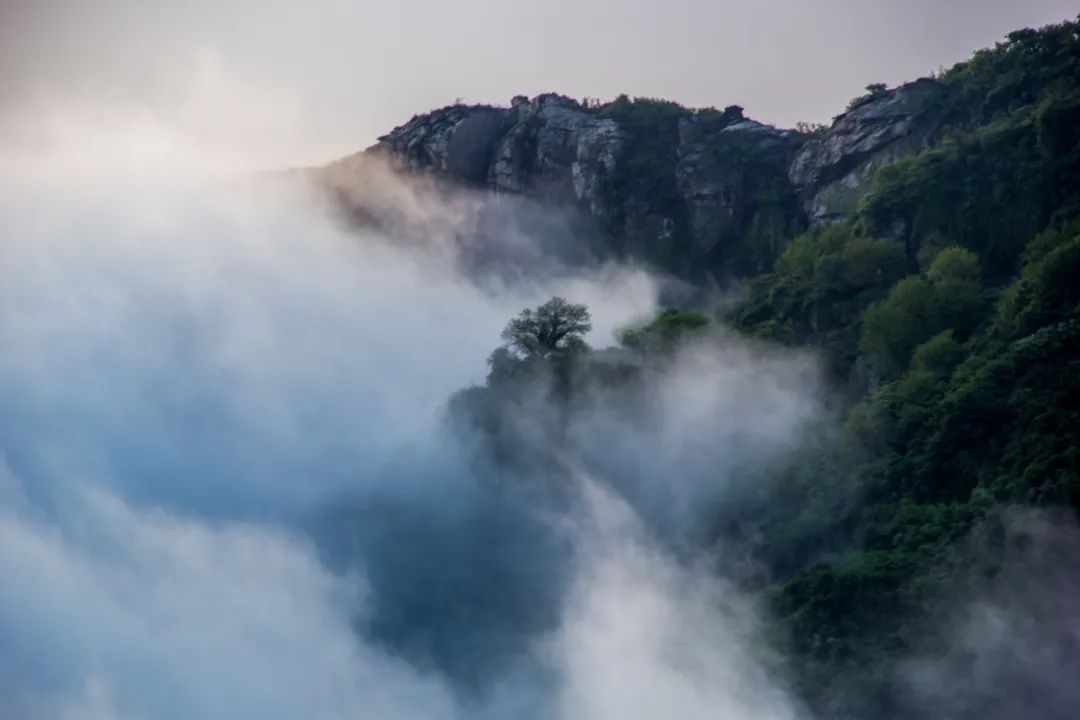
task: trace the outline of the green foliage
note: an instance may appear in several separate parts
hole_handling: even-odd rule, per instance
[[[1080,113],[1080,32],[1076,22],[1021,33],[940,75],[944,95],[931,120],[937,128],[926,149],[881,169],[858,211],[844,221],[795,234],[768,271],[751,277],[729,320],[748,336],[819,347],[842,390],[835,416],[825,417],[792,454],[724,477],[730,496],[712,512],[718,545],[737,554],[737,578],[764,595],[774,611],[773,633],[791,654],[802,692],[823,716],[894,717],[902,702],[891,683],[896,663],[919,642],[923,621],[941,607],[956,581],[962,539],[1019,505],[1064,506],[1080,512]],[[689,111],[661,102],[623,98],[595,111],[625,120],[636,173],[653,173],[649,179],[622,179],[654,212],[673,213],[674,158],[669,145]],[[601,377],[600,370],[560,370],[561,353],[526,359],[505,351],[493,355],[487,400],[513,398],[513,390],[543,374],[567,399]],[[627,348],[664,353],[710,327],[706,317],[668,309],[650,322],[624,331],[619,338]],[[494,436],[506,431],[494,410],[484,420]],[[858,701],[838,693],[837,682],[858,687]],[[624,383],[635,371],[622,368],[603,381]],[[994,551],[986,548],[979,567],[993,571]],[[700,117],[701,122],[727,122],[717,111]],[[462,399],[477,404],[484,394],[478,391]]]
[[[827,715],[869,716],[893,712],[903,704],[891,684],[895,665],[919,640],[923,621],[942,605],[956,579],[958,544],[974,530],[1018,505],[1064,505],[1080,512],[1080,255],[1080,25],[1072,22],[1035,31],[1022,31],[940,76],[945,93],[931,120],[937,128],[928,148],[882,168],[856,214],[837,226],[816,229],[792,240],[769,273],[752,279],[732,320],[746,333],[790,343],[814,343],[825,350],[852,395],[831,452],[805,447],[762,483],[770,500],[752,508],[753,552],[779,575],[767,592],[778,619],[776,631],[795,658],[802,691]],[[835,501],[836,487],[857,487],[848,505]],[[857,686],[859,698],[838,698],[840,682]],[[986,568],[994,568],[994,554],[987,549]]]
[[[886,299],[871,306],[863,315],[859,350],[878,369],[885,375],[896,375],[905,368],[914,348],[939,329],[932,285],[922,277],[909,277],[894,286]]]
[[[691,111],[674,102],[650,98],[633,98],[621,95],[613,101],[600,109],[600,116],[616,120],[627,138],[619,168],[619,191],[647,202],[648,211],[672,217],[678,214],[680,201],[675,176],[675,165],[677,160],[679,120],[690,115]]]
[[[1045,256],[1056,248],[1070,241],[1073,237],[1080,236],[1080,219],[1075,219],[1070,222],[1048,228],[1031,239],[1028,243],[1022,255],[1024,269],[1029,268],[1042,260]]]
[[[963,357],[964,352],[961,344],[955,340],[953,331],[949,329],[937,334],[923,344],[916,348],[912,362],[912,371],[928,373],[936,377],[946,377]]]
[[[804,140],[809,140],[822,137],[829,130],[829,125],[821,123],[798,121],[795,127],[795,132]]]
[[[1031,260],[1026,266],[1020,279],[1005,292],[995,321],[997,332],[1007,336],[1017,336],[1068,317],[1080,299],[1080,284],[1076,280],[1080,275],[1080,233],[1067,240],[1057,233],[1048,233],[1036,237],[1027,257]],[[1057,246],[1047,250],[1046,244],[1054,241]]]
[[[928,279],[935,284],[955,282],[969,284],[979,284],[981,277],[981,270],[978,255],[964,248],[953,246],[944,249],[936,256],[928,269],[927,274]]]
[[[907,263],[902,245],[892,240],[853,237],[845,243],[841,255],[844,271],[844,277],[847,282],[856,287],[868,287],[876,285],[889,286],[905,275],[907,270]]]
[[[888,92],[887,87],[884,83],[874,83],[866,86],[866,93],[852,100],[849,104],[847,110],[850,111]]]
[[[779,275],[796,280],[807,280],[812,277],[815,264],[819,255],[818,244],[812,235],[807,234],[799,236],[789,243],[775,264],[775,270]]]
[[[907,264],[902,246],[895,241],[863,237],[852,234],[849,228],[841,225],[829,225],[795,238],[785,249],[776,262],[775,271],[778,278],[849,290],[858,290],[873,286],[887,287],[906,274]]]
[[[1058,191],[1051,186],[1048,168],[1037,147],[1035,134],[1029,122],[1021,121],[988,128],[942,144],[921,154],[907,157],[878,171],[874,187],[862,201],[861,220],[869,231],[899,228],[912,258],[926,239],[943,236],[979,253],[992,277],[1002,278],[1014,273],[1018,256],[1027,239],[1044,227],[1058,201]]]
[[[916,347],[946,329],[966,339],[981,319],[983,308],[979,261],[975,254],[962,248],[950,247],[941,251],[928,269],[926,278],[914,276],[903,279],[890,290],[886,299],[869,307],[863,315],[859,350],[879,373],[887,377],[895,377],[905,369]]]
[[[1075,60],[1080,54],[1080,39],[1077,22],[1066,22],[1036,30],[1026,29],[1010,33],[1005,41],[992,48],[978,51],[971,60],[957,65],[938,78],[950,89],[948,114],[954,118],[965,118],[968,122],[983,124],[1036,103],[1048,93],[1060,88],[1075,88],[1080,86],[1080,67]]]
[[[670,352],[686,339],[702,332],[709,324],[709,319],[700,314],[674,309],[666,309],[653,320],[646,324],[622,330],[618,335],[618,340],[624,347],[649,352]]]
[[[737,326],[759,337],[796,342],[811,342],[828,350],[832,368],[839,374],[845,374],[855,361],[858,337],[856,323],[863,310],[906,273],[908,265],[902,245],[893,240],[862,237],[853,233],[851,225],[834,224],[817,228],[792,240],[777,260],[773,274],[759,277],[752,282],[748,299],[735,313],[734,321]]]
[[[927,275],[934,289],[935,316],[941,328],[951,328],[960,337],[966,339],[982,320],[986,309],[980,280],[982,272],[978,256],[968,250],[957,247],[948,247],[941,251],[929,267]]]
[[[906,157],[879,170],[872,191],[863,198],[859,220],[869,232],[899,231],[907,245],[909,256],[914,258],[923,244],[942,237],[977,252],[990,279],[1004,280],[1016,273],[1019,254],[1029,239],[1057,217],[1070,217],[1080,210],[1080,38],[1076,22],[1010,34],[1008,40],[945,73],[938,79],[945,92],[937,118],[944,140],[921,153]]]
[[[991,320],[964,343],[950,327],[914,346],[905,369],[852,408],[845,425],[846,446],[864,452],[865,505],[852,513],[854,551],[839,562],[807,567],[775,590],[774,603],[793,642],[791,649],[801,658],[805,682],[833,679],[842,673],[865,689],[878,681],[878,664],[905,651],[918,637],[917,619],[930,613],[945,595],[953,576],[942,570],[954,546],[983,518],[1013,503],[1066,504],[1080,508],[1080,451],[1075,440],[1080,404],[1080,293],[1072,289],[1080,267],[1080,237],[1056,230],[1035,236],[1024,256],[1030,259],[1023,273],[1001,295]],[[895,313],[880,329],[883,336],[903,340],[902,358],[919,333],[911,317],[940,315],[932,298],[942,287],[978,285],[979,269],[968,252],[947,248],[936,257],[925,278],[911,276],[894,287],[887,301],[867,312],[867,316]],[[807,685],[811,697],[822,688]]]

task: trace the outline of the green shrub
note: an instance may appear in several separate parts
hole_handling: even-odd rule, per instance
[[[890,286],[905,275],[908,267],[903,245],[893,240],[853,237],[846,242],[841,255],[845,269],[845,278],[851,284],[858,287],[877,285]]]
[[[906,368],[912,353],[916,347],[939,329],[933,286],[923,277],[909,277],[902,280],[893,287],[886,299],[870,306],[862,316],[862,330],[858,348],[879,371],[886,375],[896,375]]]
[[[690,337],[703,331],[709,324],[708,318],[697,313],[672,309],[668,309],[661,312],[653,321],[641,326],[624,329],[618,333],[618,339],[623,346],[628,348],[656,352],[667,352],[672,350],[680,343]]]

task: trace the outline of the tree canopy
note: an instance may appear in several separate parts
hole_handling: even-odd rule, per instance
[[[558,352],[584,347],[584,334],[592,329],[590,313],[585,305],[571,303],[561,297],[556,296],[538,307],[525,309],[507,324],[501,336],[509,349],[522,358],[544,358]]]

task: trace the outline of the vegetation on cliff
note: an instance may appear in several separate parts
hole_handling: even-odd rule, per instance
[[[835,446],[808,450],[820,458],[806,480],[806,468],[779,467],[767,482],[774,494],[758,508],[765,560],[791,546],[803,547],[801,567],[781,566],[778,579],[767,588],[799,670],[806,695],[825,707],[900,712],[905,700],[892,684],[891,665],[925,641],[925,627],[958,582],[960,564],[982,562],[993,574],[1001,545],[959,543],[976,528],[999,527],[1017,506],[1061,506],[1080,510],[1080,295],[1075,278],[1080,277],[1080,24],[1073,23],[1012,33],[1005,42],[940,75],[946,89],[939,143],[882,168],[856,212],[839,224],[816,228],[790,242],[771,273],[753,279],[732,319],[743,331],[789,343],[813,343],[824,349],[836,378],[849,386],[851,400]],[[841,476],[845,488],[858,488],[858,502],[819,502],[826,514],[809,520],[785,497],[834,491]],[[803,517],[803,530],[771,549],[768,534],[788,516]],[[857,700],[838,689],[860,687]]]
[[[800,452],[760,468],[736,472],[741,492],[712,513],[711,540],[745,550],[744,583],[759,592],[773,610],[775,636],[790,655],[801,692],[814,707],[838,717],[873,712],[885,717],[904,717],[907,700],[895,682],[897,664],[927,644],[927,629],[972,567],[991,577],[1002,565],[1007,520],[1017,508],[1050,507],[1080,510],[1080,133],[1080,24],[1071,23],[1010,34],[1005,42],[938,76],[944,98],[924,122],[934,127],[925,147],[881,166],[851,214],[786,238],[769,271],[748,277],[741,299],[717,319],[760,341],[818,347],[839,392],[834,416],[807,438]],[[681,221],[673,149],[686,111],[671,103],[621,99],[593,111],[618,120],[630,137],[618,182]],[[493,355],[489,383],[456,399],[491,435],[507,440],[497,410],[538,360],[501,351]],[[697,313],[669,309],[647,324],[626,330],[619,338],[627,352],[658,358],[717,323]],[[587,349],[575,343],[575,353],[552,353],[556,391],[569,400],[596,383],[628,383],[641,375],[638,364],[589,363]],[[889,92],[875,85],[856,107]],[[963,542],[977,532],[982,542]]]

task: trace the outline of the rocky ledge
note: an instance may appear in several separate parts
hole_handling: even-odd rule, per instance
[[[580,210],[609,241],[610,253],[647,261],[681,274],[703,271],[716,275],[744,275],[766,270],[786,240],[808,225],[841,218],[855,208],[880,167],[927,146],[933,132],[932,116],[942,91],[934,80],[921,80],[890,90],[883,90],[858,100],[827,129],[807,134],[775,128],[745,117],[741,108],[690,110],[663,101],[619,99],[605,105],[587,105],[558,94],[513,98],[509,107],[455,105],[417,116],[379,139],[364,155],[383,156],[394,170],[500,193],[518,194]]]

